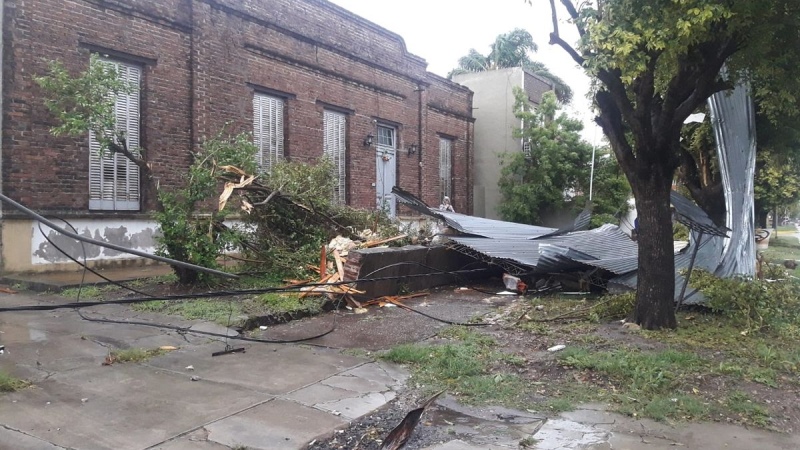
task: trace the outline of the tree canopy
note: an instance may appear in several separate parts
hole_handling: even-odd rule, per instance
[[[581,139],[580,132],[583,128],[583,124],[561,112],[555,96],[552,92],[545,93],[541,104],[535,109],[531,107],[525,95],[520,89],[516,89],[515,116],[523,121],[524,127],[515,131],[515,136],[523,139],[529,147],[529,152],[506,153],[501,155],[503,166],[499,183],[502,199],[499,210],[504,219],[520,223],[543,224],[547,215],[569,210],[581,210],[588,199],[590,180],[592,149],[590,145]],[[596,203],[595,214],[607,219],[627,206],[627,199],[630,191],[616,164],[606,158],[600,158],[595,173],[595,192],[603,191],[603,195],[595,197]]]
[[[491,50],[486,56],[474,49],[470,49],[468,54],[458,59],[458,66],[449,73],[448,78],[456,74],[471,72],[479,72],[507,68],[520,67],[528,70],[551,83],[558,98],[563,103],[569,103],[572,98],[572,90],[562,79],[550,72],[544,63],[530,59],[530,54],[537,51],[538,47],[529,32],[522,29],[515,29],[510,32],[499,35],[491,45]]]
[[[681,132],[684,121],[714,93],[729,89],[740,79],[751,80],[755,97],[766,116],[774,119],[784,114],[795,114],[800,82],[793,75],[800,50],[800,2],[789,0],[601,0],[576,4],[569,0],[559,0],[580,37],[576,46],[564,41],[559,32],[558,10],[555,0],[550,0],[553,19],[551,43],[559,46],[599,81],[595,99],[598,112],[597,118],[632,188],[639,214],[639,262],[637,300],[632,320],[648,329],[677,326],[673,306],[674,292],[674,273],[669,195],[676,170],[681,162]]]

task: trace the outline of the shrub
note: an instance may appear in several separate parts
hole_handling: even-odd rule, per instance
[[[800,322],[800,283],[792,280],[767,281],[742,278],[720,278],[703,271],[695,271],[692,276],[692,286],[700,290],[708,301],[707,306],[731,319],[746,332],[765,330],[771,330],[780,333],[792,332]]]

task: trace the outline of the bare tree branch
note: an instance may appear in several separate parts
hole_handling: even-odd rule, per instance
[[[627,175],[635,172],[636,157],[631,146],[626,137],[626,132],[622,118],[622,115],[611,93],[607,91],[601,91],[596,94],[596,98],[601,114],[596,118],[596,122],[600,125],[608,139],[619,163]]]
[[[585,58],[582,56],[556,33],[550,33],[550,44],[559,46],[567,52],[573,59],[579,65],[583,66],[585,62]]]
[[[109,145],[109,149],[114,153],[118,153],[124,156],[140,168],[143,172],[149,173],[149,168],[146,161],[144,159],[130,151],[127,147],[126,140],[122,139],[121,143],[111,142]]]
[[[578,20],[579,18],[579,14],[576,8],[573,3],[569,0],[561,0],[561,2],[567,10],[581,37],[583,37],[586,33],[585,28],[580,24]]]

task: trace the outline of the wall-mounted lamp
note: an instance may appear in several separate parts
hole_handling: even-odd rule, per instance
[[[363,142],[363,146],[365,147],[369,147],[372,145],[374,136],[370,132],[365,138]]]
[[[412,144],[408,147],[407,152],[407,153],[409,157],[412,155],[416,154],[417,150],[417,145],[413,144]]]

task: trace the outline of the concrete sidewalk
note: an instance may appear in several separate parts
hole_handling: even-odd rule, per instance
[[[211,353],[225,349],[225,342],[151,327],[104,324],[84,321],[72,310],[49,311],[0,314],[0,344],[5,345],[5,353],[0,356],[0,370],[34,382],[32,387],[13,393],[0,394],[0,449],[222,449],[243,446],[252,449],[301,449],[310,441],[334,430],[390,401],[408,376],[396,367],[318,347],[230,341],[233,346],[246,348],[246,352],[213,357]],[[110,350],[121,348],[153,348],[166,345],[175,346],[179,349],[141,363],[117,363],[110,366],[100,365]],[[175,318],[132,312],[123,307],[105,306],[84,313],[186,326],[193,323]],[[40,296],[18,294],[1,296],[0,303],[6,306],[64,301]],[[227,332],[217,324],[193,324],[197,327]]]

